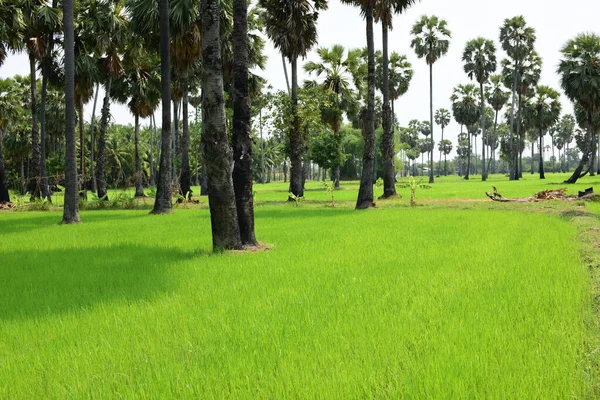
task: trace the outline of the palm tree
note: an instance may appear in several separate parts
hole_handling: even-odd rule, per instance
[[[396,196],[394,158],[395,160],[393,116],[390,104],[389,56],[388,43],[388,31],[393,30],[393,14],[401,14],[416,2],[416,0],[383,0],[375,3],[374,14],[374,18],[376,22],[381,22],[382,28],[382,85],[381,89],[383,96],[382,118],[383,132],[381,143],[381,153],[383,168],[383,178],[384,192],[381,198],[387,198]]]
[[[75,76],[74,41],[73,0],[63,0],[63,7],[64,53],[65,82],[66,124],[65,190],[63,214],[62,223],[69,224],[80,222],[78,205],[77,184],[76,139],[75,138],[75,111],[74,96]]]
[[[7,179],[5,170],[3,146],[3,142],[5,131],[18,119],[20,104],[20,97],[18,92],[13,85],[11,80],[0,80],[0,203],[10,202],[10,198],[7,183]]]
[[[532,128],[536,130],[539,138],[539,167],[540,179],[545,179],[543,160],[543,137],[548,130],[558,121],[561,110],[561,105],[558,92],[551,88],[546,86],[538,86],[535,94],[527,103],[526,109],[528,114],[528,120],[530,121]]]
[[[493,137],[497,138],[497,134],[498,118],[499,113],[508,101],[510,94],[503,89],[502,81],[503,77],[500,75],[494,75],[490,77],[491,85],[486,89],[487,95],[487,100],[490,105],[493,109],[495,113]],[[490,163],[488,161],[488,172]]]
[[[448,154],[452,151],[453,147],[451,140],[443,139],[439,142],[438,147],[439,151],[444,154],[444,175],[447,176],[447,162],[446,158]]]
[[[340,152],[341,143],[340,128],[343,121],[343,112],[347,114],[351,121],[358,110],[358,101],[354,94],[354,87],[360,87],[362,76],[359,70],[361,50],[357,49],[350,51],[346,54],[345,48],[340,45],[334,45],[331,49],[321,48],[317,50],[320,58],[319,62],[308,61],[304,66],[305,71],[310,74],[314,73],[318,77],[324,76],[323,80],[319,85],[329,102],[322,107],[321,114],[323,121],[329,125],[333,131],[337,150],[336,152]],[[336,162],[333,168],[334,185],[337,190],[340,186],[340,162]]]
[[[424,16],[413,26],[411,33],[414,37],[411,43],[411,45],[419,58],[425,58],[426,62],[429,66],[430,78],[430,124],[432,128],[434,120],[433,111],[433,64],[448,52],[451,35],[451,33],[447,28],[447,21],[439,19],[435,16],[430,17]],[[433,153],[432,151],[430,162],[429,184],[434,183],[433,168]],[[432,131],[432,142],[433,140],[433,129]]]
[[[112,96],[121,103],[127,103],[128,107],[134,118],[135,175],[135,197],[144,197],[142,177],[139,136],[140,124],[140,118],[147,118],[153,115],[160,102],[160,80],[159,61],[157,56],[148,52],[137,44],[142,40],[136,34],[129,43],[123,59],[124,73],[112,83]]]
[[[600,36],[593,34],[581,34],[569,41],[561,50],[563,57],[560,61],[557,72],[561,75],[561,86],[569,99],[583,108],[587,115],[587,129],[582,150],[582,157],[578,166],[570,178],[564,183],[574,183],[581,177],[584,166],[589,162],[593,149],[593,116],[600,111],[600,93],[597,89],[600,84]],[[588,170],[592,168],[590,163]]]
[[[232,150],[229,144],[225,123],[225,117],[221,51],[220,29],[220,11],[219,0],[201,0],[202,31],[202,75],[204,126],[203,140],[205,145],[204,155],[206,159],[213,245],[213,249],[241,249],[242,245],[236,205],[236,200],[232,177],[232,167],[233,161]]]
[[[290,193],[297,197],[304,197],[302,161],[306,146],[300,127],[299,117],[297,113],[298,101],[298,80],[297,61],[299,57],[305,57],[307,53],[317,42],[317,31],[316,22],[320,10],[328,8],[325,0],[259,0],[259,5],[264,11],[262,15],[266,32],[276,48],[291,62],[292,76],[292,89],[291,93],[292,109],[292,122],[289,132],[289,136],[291,151],[290,159],[291,163],[290,180]]]
[[[560,169],[562,172],[566,172],[564,166],[564,159],[565,153],[563,150],[563,155],[561,159],[560,151],[565,147],[568,148],[568,144],[572,142],[576,123],[575,116],[568,114],[562,117],[557,125],[556,139],[556,145],[559,151]]]
[[[441,140],[438,147],[440,152],[440,158],[439,162],[441,165],[441,157],[443,150],[442,142],[444,141],[444,129],[447,127],[451,120],[451,116],[449,110],[442,108],[437,110],[435,114],[435,123],[441,127]],[[438,169],[438,176],[439,174],[439,167]]]
[[[523,16],[517,16],[510,19],[505,19],[504,23],[500,30],[500,40],[502,47],[506,52],[514,65],[512,77],[512,99],[510,125],[510,153],[509,162],[510,180],[516,180],[519,178],[518,173],[518,164],[516,160],[517,154],[515,151],[513,132],[514,132],[515,103],[518,81],[519,83],[519,67],[527,56],[533,50],[533,46],[536,39],[535,30],[527,25]]]
[[[465,85],[459,85],[455,88],[451,97],[453,114],[456,121],[462,126],[466,126],[468,133],[467,140],[468,138],[467,166],[464,179],[469,180],[471,154],[471,141],[470,136],[471,128],[480,120],[481,114],[481,108],[477,106],[477,90],[475,84],[469,84]]]
[[[392,113],[392,123],[395,125],[396,114],[394,105],[396,100],[402,96],[407,92],[414,73],[412,66],[405,55],[401,55],[395,52],[392,52],[389,59],[389,83],[390,89],[389,89]],[[395,129],[393,125],[391,129]]]
[[[464,71],[468,74],[469,78],[478,82],[480,87],[480,99],[481,115],[485,115],[485,102],[484,85],[489,79],[492,73],[495,72],[497,65],[495,52],[496,50],[493,41],[485,39],[481,37],[468,42],[464,51],[462,59],[465,64]],[[487,175],[485,165],[485,143],[482,146],[482,181],[487,181]],[[483,141],[486,136],[485,118],[481,118],[481,129]]]

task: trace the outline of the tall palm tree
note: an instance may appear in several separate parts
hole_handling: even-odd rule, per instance
[[[69,224],[80,222],[78,205],[77,182],[76,146],[75,133],[75,111],[74,96],[75,76],[74,41],[73,0],[63,0],[63,7],[64,53],[65,82],[66,124],[65,190],[63,216],[62,223]]]
[[[563,147],[568,147],[568,144],[572,142],[576,123],[575,116],[568,114],[562,117],[557,125],[557,131],[555,135],[556,145],[559,151],[560,169],[562,172],[566,172],[564,166],[564,159],[565,153],[563,150],[563,155],[561,159],[560,151],[561,151]]]
[[[213,246],[214,250],[223,249],[238,249],[242,247],[232,176],[232,165],[233,161],[232,150],[229,144],[225,123],[225,118],[220,32],[220,11],[219,0],[201,0],[202,31],[202,75],[204,126],[203,141],[205,145],[204,155],[206,160]]]
[[[423,16],[413,27],[411,33],[413,37],[411,45],[419,58],[425,58],[426,62],[429,66],[430,78],[430,125],[433,127],[434,118],[433,113],[433,64],[448,52],[451,35],[451,33],[447,28],[447,21],[441,20],[436,16],[427,17]],[[429,183],[434,183],[433,168],[433,153],[432,151],[430,162]],[[433,140],[433,128],[432,130],[432,142]]]
[[[465,180],[469,180],[471,154],[471,141],[470,136],[471,128],[480,120],[481,114],[481,109],[477,104],[477,90],[475,84],[469,84],[465,85],[459,85],[454,89],[451,97],[453,114],[456,121],[462,126],[466,126],[468,133],[467,140],[468,138],[467,161],[467,166],[464,178]]]
[[[452,143],[450,140],[444,139],[443,140],[442,139],[438,145],[439,152],[444,154],[444,175],[447,176],[447,155],[452,151],[453,147]]]
[[[490,84],[486,90],[487,94],[487,100],[490,105],[493,109],[495,113],[493,137],[497,137],[498,117],[499,113],[508,101],[510,94],[503,89],[503,83],[502,85],[503,77],[500,75],[494,75],[490,77]],[[490,162],[488,162],[488,172],[489,168]]]
[[[401,55],[396,52],[392,52],[389,59],[389,83],[390,89],[389,89],[392,114],[392,123],[395,125],[396,114],[394,105],[396,100],[402,96],[407,92],[414,73],[412,66],[405,55]],[[393,125],[391,129],[395,129]]]
[[[438,147],[440,152],[440,157],[439,162],[441,165],[441,156],[443,151],[442,149],[446,147],[441,144],[444,140],[444,131],[450,122],[451,118],[450,112],[446,109],[442,108],[437,110],[434,117],[435,123],[441,127],[441,139]],[[438,169],[438,176],[439,174],[439,167]]]
[[[290,193],[297,197],[302,197],[304,193],[302,160],[306,149],[305,141],[300,130],[300,122],[297,114],[298,100],[298,74],[297,61],[299,57],[305,57],[307,53],[317,42],[317,29],[316,24],[319,11],[327,8],[326,0],[259,0],[259,5],[264,11],[262,15],[266,32],[276,48],[288,59],[291,64],[292,74],[291,78],[292,84],[291,96],[292,106],[292,122],[289,132],[289,136],[291,151],[290,159],[291,163],[290,180]]]
[[[580,106],[587,113],[587,132],[585,136],[580,163],[570,178],[564,183],[574,183],[583,176],[582,172],[585,165],[589,163],[593,150],[593,116],[600,111],[600,93],[597,88],[600,87],[600,36],[593,34],[581,34],[568,42],[561,50],[563,58],[559,62],[558,72],[561,77],[561,87],[569,99]],[[589,164],[588,171],[593,167]]]
[[[464,51],[462,59],[465,64],[464,71],[468,74],[469,78],[478,82],[480,87],[480,99],[481,115],[485,115],[485,100],[484,87],[493,72],[495,72],[497,66],[496,55],[495,56],[496,49],[492,40],[488,40],[480,37],[468,42]],[[485,142],[482,146],[482,181],[487,181],[487,175],[485,165]],[[486,133],[485,118],[481,118],[481,129],[483,141],[485,141]]]
[[[381,22],[382,28],[382,89],[383,98],[382,117],[383,133],[381,141],[381,153],[383,168],[383,176],[384,192],[381,198],[387,198],[396,196],[394,158],[395,160],[393,117],[390,105],[389,55],[388,44],[388,31],[393,30],[393,14],[401,14],[416,2],[416,0],[383,0],[375,3],[374,16],[376,22]]]
[[[519,73],[520,67],[527,56],[533,49],[534,43],[536,39],[535,30],[527,25],[523,16],[517,16],[509,19],[505,19],[504,23],[500,30],[500,40],[502,47],[506,52],[511,60],[513,65],[512,84],[512,96],[510,124],[510,138],[509,145],[510,149],[509,166],[509,172],[510,180],[518,180],[518,170],[517,155],[515,141],[513,136],[515,121],[515,103],[518,84],[520,78]]]
[[[324,92],[329,101],[321,110],[322,120],[332,128],[338,153],[341,151],[341,141],[340,130],[344,111],[350,120],[356,115],[358,106],[358,100],[354,93],[354,87],[361,87],[362,74],[359,70],[361,50],[357,49],[347,52],[342,45],[334,45],[331,49],[325,48],[319,48],[317,52],[320,58],[319,62],[308,61],[304,66],[305,71],[310,74],[314,73],[318,77],[324,77],[319,86]],[[334,187],[339,190],[340,184],[340,162],[336,162],[333,168]]]
[[[526,107],[528,118],[533,129],[537,130],[539,138],[539,167],[540,179],[545,179],[543,159],[543,137],[548,130],[558,121],[561,111],[560,95],[557,91],[549,87],[541,85],[537,87],[536,92],[529,100]]]

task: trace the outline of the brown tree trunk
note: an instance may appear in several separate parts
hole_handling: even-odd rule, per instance
[[[375,168],[375,156],[376,144],[374,120],[375,94],[375,68],[374,49],[373,26],[373,5],[369,4],[365,8],[366,29],[368,56],[368,85],[367,108],[366,115],[363,119],[363,128],[364,148],[361,179],[356,205],[356,209],[366,209],[374,206],[373,185],[372,179]]]
[[[142,181],[141,159],[139,145],[139,131],[140,127],[139,120],[139,115],[136,114],[134,117],[134,135],[135,157],[135,197],[145,197]]]
[[[593,126],[593,115],[591,111],[588,111],[588,126],[584,144],[584,149],[582,149],[582,157],[577,167],[570,178],[563,182],[567,184],[572,184],[578,182],[576,181],[586,175],[582,172],[585,165],[589,163],[593,150],[592,146]],[[588,167],[591,168],[591,166]]]
[[[189,199],[191,199],[192,194],[191,183],[191,172],[189,158],[190,137],[188,115],[188,75],[187,72],[182,75],[182,88],[183,92],[182,111],[182,123],[183,121],[181,140],[180,139],[181,157],[181,168],[179,181],[180,191],[180,195]]]
[[[298,82],[297,59],[291,60],[292,78],[292,125],[290,131],[290,145],[291,149],[290,160],[290,175],[289,180],[290,184],[289,191],[297,198],[304,197],[303,172],[303,167],[302,162],[304,150],[304,146],[297,108],[298,104]],[[287,201],[294,201],[290,196]]]
[[[542,130],[540,130],[539,147],[540,145],[539,156],[539,169],[540,179],[545,179],[544,163],[543,156],[543,134]]]
[[[79,109],[78,113],[79,115],[79,126],[80,158],[80,173],[79,188],[81,192],[84,199],[87,199],[87,194],[85,178],[86,177],[85,170],[85,147],[84,132],[83,103],[81,100],[78,105]]]
[[[242,244],[240,234],[232,176],[232,150],[229,144],[226,130],[224,100],[220,34],[220,7],[219,0],[201,0],[202,29],[202,56],[203,120],[206,127],[203,138],[207,170],[213,247],[214,250],[225,249],[242,249]]]
[[[152,212],[154,214],[165,214],[170,212],[172,208],[172,198],[171,187],[172,183],[171,170],[171,98],[170,75],[171,71],[170,64],[170,47],[169,24],[169,0],[159,0],[160,49],[161,63],[162,109],[161,144],[161,152],[160,157],[159,172],[155,202]]]
[[[381,146],[381,151],[383,179],[384,192],[381,198],[387,198],[396,196],[395,179],[395,171],[394,160],[395,156],[394,143],[394,134],[392,120],[393,120],[392,111],[390,106],[389,89],[388,42],[388,28],[386,23],[382,23],[383,61],[382,65],[383,69],[383,113],[382,117],[383,131]]]
[[[38,128],[36,82],[36,62],[34,57],[31,53],[29,56],[30,66],[30,82],[31,104],[32,127],[31,134],[31,140],[32,154],[31,165],[29,173],[30,178],[28,190],[31,196],[31,200],[40,199],[40,144]]]
[[[233,16],[234,20],[233,33],[233,48],[234,68],[233,91],[233,133],[232,137],[234,166],[233,171],[233,181],[240,235],[243,245],[250,245],[255,246],[257,242],[254,229],[253,184],[252,167],[252,140],[250,136],[250,126],[251,118],[248,79],[249,72],[248,41],[247,0],[233,0]]]

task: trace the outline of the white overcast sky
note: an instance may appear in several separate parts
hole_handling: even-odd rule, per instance
[[[536,49],[543,59],[543,70],[540,83],[560,90],[559,79],[555,71],[560,58],[560,49],[567,40],[582,32],[595,32],[600,34],[600,0],[571,0],[566,3],[555,0],[508,0],[500,1],[478,0],[424,0],[394,18],[394,28],[389,37],[390,51],[406,54],[412,63],[415,73],[408,92],[396,102],[395,110],[401,125],[406,125],[410,119],[428,120],[429,92],[428,69],[424,60],[417,58],[410,47],[410,28],[421,15],[435,15],[446,20],[452,35],[449,53],[434,65],[434,109],[444,108],[451,109],[449,98],[456,84],[469,82],[462,66],[461,58],[466,42],[480,36],[494,40],[498,49],[498,62],[505,57],[498,41],[500,27],[504,19],[523,14],[529,25],[535,28],[537,36]],[[330,0],[329,9],[321,13],[318,24],[319,47],[329,47],[335,44],[341,44],[347,48],[366,47],[365,24],[356,8],[345,5],[336,0]],[[266,51],[268,58],[266,69],[262,74],[275,89],[286,89],[281,57],[268,41]],[[10,57],[0,69],[0,78],[17,74],[28,74],[28,62],[24,55],[16,55]],[[111,110],[116,122],[127,124],[133,121],[125,106],[113,105]],[[455,141],[460,128],[455,122],[447,128],[446,138]],[[375,24],[375,49],[381,49],[381,25]],[[572,104],[563,96],[563,112],[572,113]],[[435,142],[439,140],[441,131],[436,127],[434,131]],[[311,52],[305,61],[316,60],[315,52]],[[307,77],[300,67],[300,82]],[[91,102],[86,108],[86,114],[91,116]]]

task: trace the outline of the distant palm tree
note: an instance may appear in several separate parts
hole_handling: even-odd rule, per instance
[[[562,172],[566,172],[564,164],[565,152],[564,150],[561,158],[560,152],[563,148],[568,149],[568,144],[572,142],[576,124],[575,116],[568,114],[562,117],[557,125],[557,131],[555,135],[556,145],[559,151],[560,169]]]
[[[507,53],[513,64],[512,85],[508,85],[512,88],[512,101],[510,119],[510,140],[509,144],[511,156],[509,158],[509,170],[510,180],[515,180],[519,178],[515,140],[513,136],[514,129],[515,107],[515,102],[518,83],[520,79],[519,73],[520,67],[527,56],[533,49],[533,46],[536,39],[535,30],[527,25],[523,16],[517,16],[509,19],[505,19],[504,23],[500,30],[500,40],[502,47]]]
[[[74,40],[73,0],[63,0],[63,7],[64,52],[65,82],[66,124],[65,189],[63,215],[62,223],[69,224],[80,222],[78,205],[77,184],[76,139],[75,138],[75,110],[74,97],[75,75]]]
[[[439,163],[441,164],[442,147],[441,144],[444,140],[444,131],[450,122],[451,118],[450,112],[446,109],[442,108],[437,110],[434,117],[435,123],[441,127],[441,139],[438,147],[440,152],[440,158]],[[439,168],[438,170],[438,176],[439,174]]]
[[[480,120],[481,114],[481,109],[477,104],[477,90],[475,84],[469,84],[465,85],[459,85],[455,88],[451,97],[453,114],[456,121],[463,126],[467,127],[468,134],[467,139],[468,139],[467,162],[467,166],[464,178],[465,180],[469,180],[471,154],[471,143],[470,136],[471,128]]]
[[[539,141],[539,167],[540,179],[545,179],[543,159],[543,137],[548,130],[558,121],[561,111],[560,94],[555,90],[546,86],[538,86],[534,95],[528,101],[526,108],[528,114],[528,119],[531,123],[532,128],[537,130]]]
[[[341,143],[340,128],[343,121],[343,113],[347,114],[351,121],[358,111],[358,100],[354,93],[354,88],[361,86],[362,75],[359,70],[361,50],[357,49],[347,52],[342,45],[334,45],[331,49],[325,48],[319,48],[317,52],[320,58],[319,62],[308,61],[304,66],[305,71],[310,74],[314,73],[318,78],[323,76],[323,80],[319,85],[331,102],[322,108],[322,118],[331,128],[333,132],[337,149],[337,153],[341,152]],[[336,161],[333,170],[334,187],[339,190],[340,184],[340,162]]]
[[[464,51],[462,59],[465,64],[464,71],[468,74],[469,78],[478,82],[480,87],[480,99],[481,115],[485,115],[485,98],[484,87],[493,72],[495,72],[497,65],[495,52],[496,50],[493,41],[482,38],[478,38],[468,42]],[[482,142],[484,142],[482,146],[482,181],[487,181],[487,175],[485,165],[485,141],[486,133],[485,118],[481,118],[481,122]]]
[[[317,42],[317,28],[316,23],[320,11],[327,8],[326,0],[259,0],[260,7],[264,10],[263,19],[266,33],[276,47],[291,63],[292,75],[292,89],[291,93],[292,107],[292,123],[289,132],[289,136],[291,151],[290,158],[291,164],[289,192],[298,197],[302,197],[304,193],[302,160],[307,146],[300,130],[300,122],[297,114],[298,98],[298,73],[297,62],[299,57],[305,57],[308,52]]]
[[[433,64],[448,52],[451,35],[451,33],[447,28],[447,21],[439,19],[435,16],[430,17],[424,16],[413,26],[411,33],[413,37],[411,45],[419,58],[424,58],[429,66],[430,78],[430,125],[433,127],[434,118],[433,113]],[[433,166],[433,152],[432,152],[430,161],[429,184],[434,183]],[[433,130],[432,132],[432,142],[433,140]]]
[[[443,139],[439,142],[438,147],[439,151],[444,154],[444,175],[447,176],[447,162],[446,158],[448,154],[452,151],[453,147],[451,140]]]
[[[389,75],[390,97],[392,113],[392,122],[394,126],[396,116],[394,107],[395,101],[405,94],[407,92],[414,73],[412,66],[405,55],[401,55],[395,52],[392,52],[389,60]]]
[[[401,14],[416,2],[416,0],[383,0],[375,3],[374,12],[374,16],[375,22],[381,22],[382,28],[382,91],[383,97],[382,118],[383,132],[381,140],[381,156],[383,168],[383,178],[384,192],[381,198],[387,198],[396,196],[394,158],[395,160],[393,116],[390,104],[390,93],[388,35],[388,31],[393,30],[393,14]]]
[[[583,108],[587,115],[587,132],[585,136],[580,163],[570,178],[564,183],[574,183],[583,176],[582,172],[584,167],[589,161],[593,151],[593,116],[600,111],[600,93],[597,89],[600,85],[600,36],[593,34],[580,34],[565,45],[561,51],[563,57],[560,61],[557,71],[561,77],[561,87],[569,99]],[[590,163],[588,171],[592,168]]]
[[[486,90],[487,94],[487,101],[493,109],[495,113],[493,137],[497,137],[498,115],[499,113],[508,101],[510,94],[503,89],[502,81],[503,77],[500,75],[494,75],[489,78],[491,83]],[[490,163],[488,161],[488,172]]]

